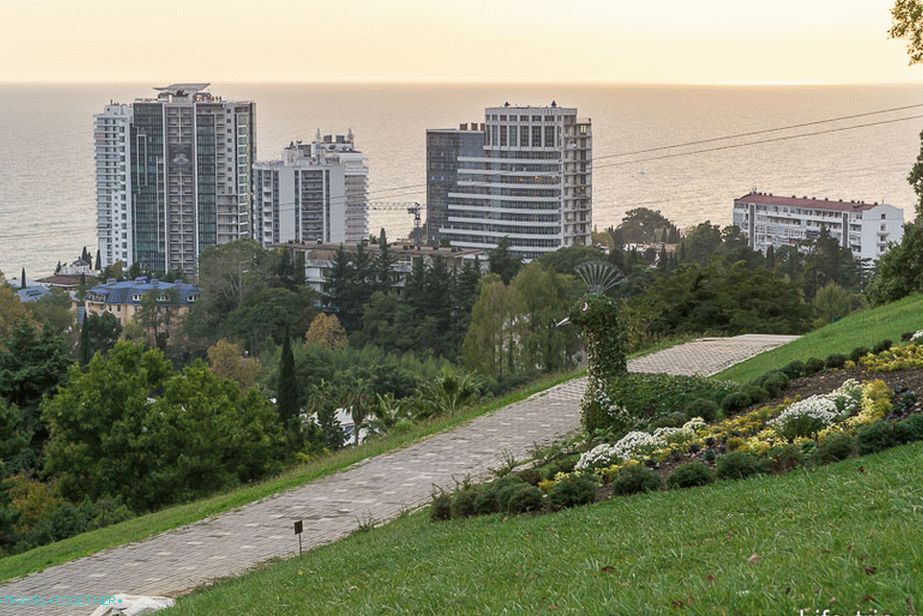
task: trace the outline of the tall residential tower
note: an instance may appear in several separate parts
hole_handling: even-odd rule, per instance
[[[358,243],[368,238],[368,171],[363,154],[355,148],[351,130],[347,135],[319,135],[311,145],[295,142],[284,149],[281,160],[258,163],[254,165],[254,236],[264,247],[289,242]]]
[[[199,254],[208,247],[251,236],[251,169],[256,153],[254,103],[226,101],[207,92],[208,84],[175,84],[158,88],[156,98],[139,99],[128,105],[110,104],[96,117],[97,215],[98,241],[104,266],[119,261],[153,272],[181,271],[194,276]]]
[[[590,120],[577,119],[577,109],[558,107],[554,102],[548,107],[505,106],[485,109],[484,147],[477,154],[459,153],[456,186],[448,194],[447,213],[439,229],[439,237],[457,247],[491,249],[505,237],[512,252],[524,259],[530,260],[562,247],[591,244],[592,218],[592,138]],[[428,185],[433,183],[428,171]]]

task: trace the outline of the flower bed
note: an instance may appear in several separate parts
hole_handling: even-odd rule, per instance
[[[692,418],[680,426],[631,431],[612,442],[599,442],[559,471],[552,465],[515,474],[478,486],[465,485],[453,493],[441,493],[434,502],[434,520],[484,513],[537,513],[590,502],[616,494],[626,494],[667,488],[682,488],[705,484],[718,479],[737,479],[765,472],[784,472],[807,463],[822,464],[917,440],[923,440],[923,415],[912,391],[896,392],[880,379],[861,382],[849,378],[834,390],[802,399],[786,399],[783,403],[760,406],[738,415],[708,423],[701,418]]]

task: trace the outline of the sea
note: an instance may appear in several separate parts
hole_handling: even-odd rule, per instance
[[[353,130],[357,146],[368,155],[371,201],[425,201],[425,130],[483,121],[483,108],[505,103],[578,107],[580,116],[593,120],[593,221],[598,230],[617,224],[628,209],[643,206],[658,210],[682,227],[708,220],[719,225],[730,224],[733,199],[755,189],[777,194],[886,202],[905,209],[905,218],[912,218],[914,195],[906,178],[920,150],[923,106],[869,115],[860,114],[923,104],[923,85],[815,86],[692,86],[569,84],[269,84],[213,83],[210,91],[227,99],[256,101],[258,160],[276,159],[285,145],[294,140],[311,140],[319,128],[323,134]],[[56,262],[76,259],[84,246],[96,254],[93,139],[93,115],[110,101],[127,102],[154,94],[152,86],[166,84],[101,83],[97,84],[0,84],[0,271],[16,277],[24,266],[30,279],[53,272]],[[413,218],[398,207],[370,211],[370,231],[385,228],[390,238],[407,237]],[[800,138],[787,138],[804,133],[820,133]],[[801,128],[773,131],[805,123]],[[843,116],[857,117],[824,123]]]

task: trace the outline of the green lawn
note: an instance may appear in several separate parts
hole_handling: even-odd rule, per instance
[[[356,448],[348,448],[331,455],[297,467],[269,480],[249,485],[209,498],[175,506],[94,531],[88,532],[16,555],[0,558],[0,581],[16,577],[91,554],[100,550],[140,540],[205,518],[307,483],[333,473],[365,459],[403,447],[433,434],[450,429],[476,417],[490,412],[560,383],[582,375],[584,371],[574,371],[540,380],[520,390],[457,414],[416,425],[410,431],[371,441]]]
[[[226,613],[262,615],[331,614],[529,614],[619,615],[628,614],[799,614],[800,609],[813,616],[828,607],[841,614],[908,614],[923,606],[923,443],[825,467],[698,488],[627,497],[549,515],[505,519],[498,516],[432,524],[421,512],[306,553],[303,558],[281,561],[182,598],[165,616]]]
[[[826,358],[829,354],[848,353],[860,346],[871,347],[885,339],[898,342],[902,333],[923,328],[923,295],[916,295],[887,305],[861,311],[832,324],[811,332],[793,342],[756,356],[719,373],[715,378],[744,382],[752,380],[770,370],[779,368],[794,360],[805,360],[813,357]]]

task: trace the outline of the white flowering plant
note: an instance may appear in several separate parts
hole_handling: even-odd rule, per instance
[[[910,342],[917,344],[923,343],[923,329],[922,329],[915,332],[910,339]]]
[[[825,395],[814,395],[792,404],[776,417],[768,422],[771,427],[775,428],[780,435],[789,440],[793,440],[800,437],[811,437],[824,428],[831,425],[840,419],[840,412],[835,402]]]
[[[618,462],[619,458],[616,449],[614,445],[604,443],[582,454],[573,468],[577,471],[591,471],[609,466]]]

